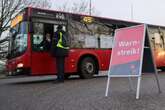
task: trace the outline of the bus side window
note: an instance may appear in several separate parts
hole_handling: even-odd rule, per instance
[[[33,35],[33,44],[35,45],[39,45],[43,40],[43,35]]]
[[[54,32],[58,31],[57,30],[58,25],[54,25]],[[67,32],[66,25],[65,27],[64,24],[62,29],[66,32]]]
[[[43,23],[33,23],[33,27],[34,31],[32,41],[32,46],[34,51],[42,51],[43,49],[44,48],[40,45],[43,40]]]
[[[43,38],[44,36],[42,44],[43,48],[44,51],[48,52],[50,50],[51,46],[51,40],[54,35],[54,29],[53,31],[54,27],[53,28],[54,24],[44,23],[44,34]]]

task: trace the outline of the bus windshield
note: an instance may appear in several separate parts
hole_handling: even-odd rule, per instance
[[[12,33],[10,33],[11,38],[9,46],[9,50],[10,58],[16,57],[20,55],[25,52],[25,51],[27,47],[27,31],[28,27],[27,22],[21,22],[19,23],[12,28],[14,31],[15,29],[15,33],[10,32]]]

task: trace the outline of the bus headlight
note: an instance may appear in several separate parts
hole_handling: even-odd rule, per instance
[[[18,65],[17,63],[17,68],[19,68],[23,67],[23,63],[19,63]]]
[[[163,51],[161,52],[158,53],[159,58],[160,56],[164,56],[165,54],[165,52]]]

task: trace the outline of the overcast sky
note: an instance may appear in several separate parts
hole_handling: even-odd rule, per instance
[[[165,0],[91,0],[92,2],[92,7],[93,7],[99,12],[99,16],[103,16],[104,17],[120,19],[125,20],[140,22],[152,24],[162,25],[165,26],[165,12],[164,14],[165,8]],[[67,2],[70,6],[74,3],[78,3],[79,2],[83,0],[81,0],[52,0],[53,6],[54,8],[57,3],[59,7],[60,6],[63,4]],[[133,8],[133,11],[131,11],[131,4]],[[131,16],[131,12],[133,12],[133,16]],[[84,0],[85,1],[91,1],[89,0]]]

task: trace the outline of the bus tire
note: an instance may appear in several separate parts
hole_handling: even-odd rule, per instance
[[[92,78],[94,74],[97,74],[98,72],[98,68],[96,63],[94,59],[95,58],[90,57],[86,57],[82,59],[79,65],[79,74],[80,78],[87,79]]]

